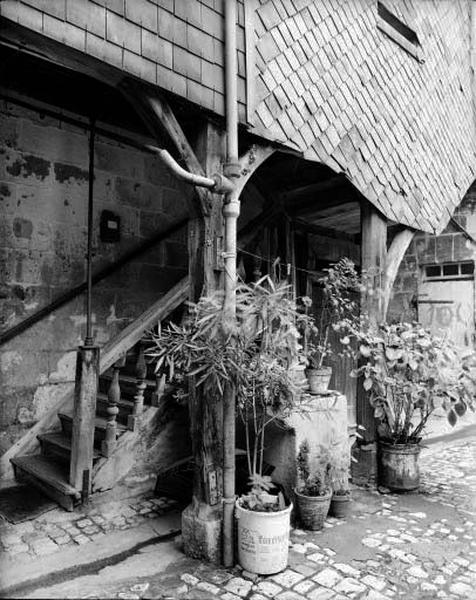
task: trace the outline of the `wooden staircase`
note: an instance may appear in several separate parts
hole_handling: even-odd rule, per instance
[[[17,456],[10,459],[17,480],[34,485],[69,511],[82,502],[85,490],[89,489],[99,466],[114,455],[117,440],[128,431],[137,431],[142,421],[148,414],[148,407],[158,407],[161,401],[170,391],[170,386],[165,386],[163,380],[154,374],[152,365],[146,365],[144,352],[147,342],[143,335],[173,312],[186,298],[189,279],[184,279],[154,305],[145,312],[102,349],[99,370],[99,381],[96,395],[94,426],[94,433],[79,438],[79,448],[93,438],[92,461],[92,471],[82,475],[92,480],[84,482],[83,490],[71,485],[72,476],[71,469],[73,448],[74,408],[72,402],[69,409],[62,409],[57,415],[60,428],[36,435],[40,445],[40,454]]]

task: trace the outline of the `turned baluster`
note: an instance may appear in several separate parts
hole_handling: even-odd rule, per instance
[[[166,377],[165,374],[156,374],[155,381],[155,388],[151,396],[151,406],[158,407],[164,395],[165,389],[165,381]]]
[[[134,404],[132,412],[128,418],[128,428],[133,431],[135,431],[137,427],[139,418],[143,410],[144,398],[144,391],[146,387],[145,381],[147,373],[147,369],[145,359],[143,346],[140,343],[138,352],[135,370],[136,380],[136,392],[134,398]]]
[[[103,456],[108,457],[112,454],[116,443],[117,435],[117,423],[116,418],[119,411],[118,404],[121,397],[121,393],[119,381],[120,370],[125,364],[125,356],[117,360],[113,367],[113,376],[108,391],[107,421],[106,428],[105,438],[102,442],[101,449]]]

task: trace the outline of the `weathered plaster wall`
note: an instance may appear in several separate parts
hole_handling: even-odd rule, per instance
[[[417,233],[410,245],[402,261],[394,284],[387,317],[389,321],[414,320],[418,318],[417,309],[418,286],[421,278],[421,270],[425,265],[476,260],[476,245],[458,228],[450,223],[446,229],[439,236],[423,233]],[[455,212],[454,218],[468,233],[476,238],[476,185],[472,185],[465,196],[462,203]]]
[[[88,135],[84,130],[3,101],[0,106],[0,330],[4,331],[46,305],[59,295],[85,280],[85,260],[87,233],[88,165]],[[96,269],[112,263],[125,252],[186,215],[192,190],[177,183],[154,157],[99,136],[96,147],[94,264]],[[75,349],[82,340],[85,332],[85,299],[82,295],[0,348],[0,447],[4,450],[42,416],[74,375]],[[182,231],[132,262],[94,288],[93,297],[94,334],[98,343],[102,344],[126,325],[183,276],[187,269],[186,232]],[[105,208],[121,217],[121,240],[118,244],[99,241],[99,215]]]

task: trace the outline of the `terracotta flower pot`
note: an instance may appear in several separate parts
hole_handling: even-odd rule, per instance
[[[380,457],[380,484],[385,487],[393,491],[410,491],[419,488],[419,474],[418,457],[421,449],[420,445],[416,443],[398,444],[392,444],[380,441],[379,443]]]
[[[329,510],[332,492],[330,490],[325,496],[308,496],[301,493],[294,489],[299,517],[303,528],[315,531],[323,528],[324,522]]]
[[[312,368],[306,370],[306,374],[309,384],[310,392],[313,394],[318,394],[327,391],[330,381],[332,374],[332,367],[321,367],[320,369],[316,369]]]
[[[351,498],[350,493],[345,495],[339,495],[333,494],[331,499],[330,506],[329,514],[334,517],[339,518],[346,518],[350,514],[351,510]]]

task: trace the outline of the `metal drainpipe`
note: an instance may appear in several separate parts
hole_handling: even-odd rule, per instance
[[[238,149],[237,73],[236,46],[236,0],[225,0],[225,74],[227,161],[224,168],[226,177],[232,180],[239,176]],[[233,518],[235,497],[235,390],[232,385],[227,385],[224,392],[223,431],[224,446],[223,503],[223,562],[225,566],[233,566],[234,562]],[[236,318],[236,243],[237,221],[240,211],[240,204],[237,192],[233,190],[226,194],[223,209],[225,223],[224,258],[224,327],[230,326]]]
[[[471,74],[471,87],[473,106],[473,112],[475,115],[475,121],[476,119],[476,0],[471,0],[470,11],[471,20],[470,27],[471,27],[470,34],[470,52]]]
[[[92,261],[93,259],[92,252],[94,197],[94,162],[95,140],[95,120],[92,116],[90,123],[89,152],[88,191],[88,215],[87,244],[87,284],[86,307],[86,333],[84,343],[85,347],[92,346],[93,342],[92,329]]]

